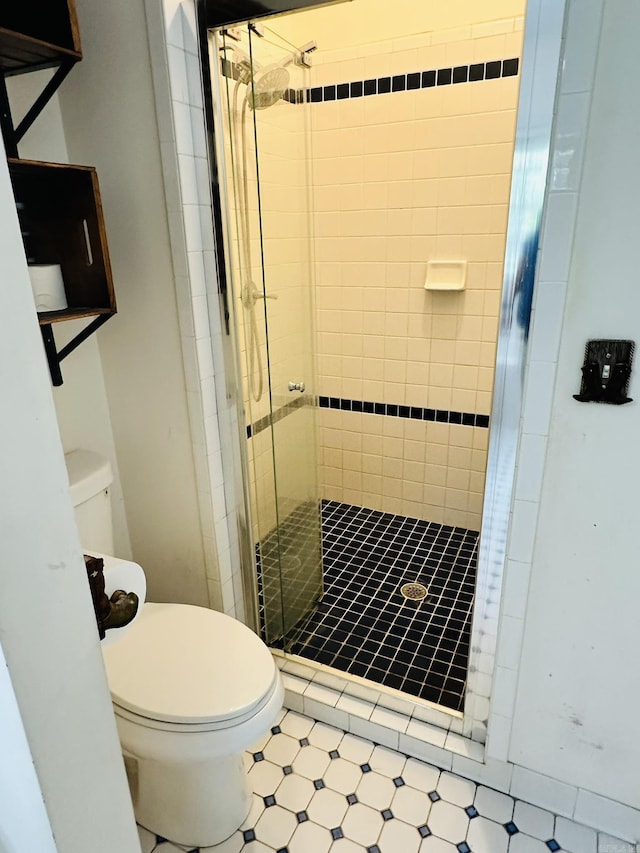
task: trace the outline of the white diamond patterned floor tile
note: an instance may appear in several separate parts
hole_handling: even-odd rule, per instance
[[[369,741],[351,734],[345,734],[340,744],[340,755],[347,760],[351,761],[359,765],[368,762],[372,754],[375,745]]]
[[[523,833],[530,835],[540,840],[545,840],[553,836],[554,824],[554,815],[549,812],[521,801],[515,803],[514,822]]]
[[[273,736],[264,749],[263,753],[266,759],[281,766],[285,766],[291,764],[301,748],[298,740],[284,733],[280,733]]]
[[[323,723],[317,722],[310,731],[308,738],[312,745],[324,750],[329,751],[337,749],[344,735],[341,731]]]
[[[479,813],[483,816],[497,823],[502,824],[509,822],[513,818],[514,804],[513,799],[507,795],[493,790],[484,786],[478,786],[476,793],[474,804]]]
[[[430,809],[432,804],[427,794],[423,791],[419,791],[405,784],[398,787],[391,805],[391,809],[395,817],[416,827],[426,824]]]
[[[553,814],[405,755],[290,711],[283,715],[269,735],[258,742],[245,755],[253,797],[251,810],[242,827],[222,844],[205,848],[182,847],[139,827],[142,853],[550,853],[592,853],[612,849],[617,853],[628,853],[634,846],[605,836]]]
[[[366,846],[375,845],[383,826],[383,819],[379,811],[360,803],[355,803],[348,811],[343,821],[342,827],[346,837],[359,844]]]
[[[595,831],[589,828],[578,825],[562,817],[556,818],[555,835],[563,850],[565,850],[569,853],[597,853],[597,835]]]
[[[307,810],[310,818],[317,823],[323,826],[329,830],[340,825],[345,815],[348,808],[348,804],[345,797],[337,792],[326,788],[317,792]]]

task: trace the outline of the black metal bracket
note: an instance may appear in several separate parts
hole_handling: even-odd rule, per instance
[[[9,99],[4,74],[0,73],[0,127],[4,141],[7,157],[18,158],[17,140],[15,134]]]
[[[58,352],[51,324],[41,325],[41,331],[46,355],[49,366],[52,382],[55,387],[61,386],[63,381],[60,363],[80,345],[104,324],[113,314],[109,313],[98,316]]]
[[[18,125],[14,127],[7,90],[5,75],[0,72],[0,123],[7,156],[18,158],[18,144],[43,110],[67,76],[77,60],[73,59],[62,59],[52,76]]]
[[[46,356],[48,362],[53,386],[57,387],[63,384],[62,374],[61,372],[56,345],[51,324],[40,326]]]
[[[21,121],[15,129],[16,144],[20,141],[58,89],[75,64],[76,60],[63,60]]]

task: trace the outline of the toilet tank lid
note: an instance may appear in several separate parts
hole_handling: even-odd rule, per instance
[[[78,449],[64,455],[66,464],[72,501],[75,508],[106,489],[111,485],[113,478],[111,464],[106,458],[95,452],[82,449]]]

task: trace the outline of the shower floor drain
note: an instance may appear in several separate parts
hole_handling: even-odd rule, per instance
[[[404,598],[410,600],[415,600],[415,601],[424,599],[427,595],[427,589],[423,584],[417,583],[406,583],[399,589]]]

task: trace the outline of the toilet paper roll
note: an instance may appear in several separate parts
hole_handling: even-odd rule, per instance
[[[90,551],[90,555],[102,558],[104,562],[105,594],[110,598],[116,590],[121,589],[128,593],[135,592],[139,599],[139,605],[137,613],[131,623],[121,628],[115,628],[107,630],[105,637],[101,642],[102,647],[116,642],[126,633],[139,617],[146,598],[146,577],[142,568],[139,564],[112,556]]]
[[[55,264],[29,265],[29,273],[37,311],[53,311],[66,309],[68,305],[65,292],[63,279],[60,265]]]

